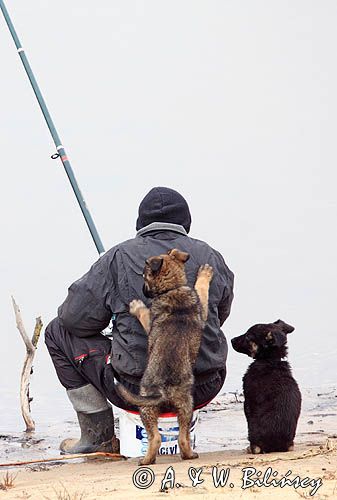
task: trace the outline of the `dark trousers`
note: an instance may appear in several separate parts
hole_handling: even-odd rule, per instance
[[[129,391],[139,394],[140,379],[115,373],[110,362],[111,343],[108,338],[100,334],[87,337],[77,337],[71,334],[60,325],[57,317],[47,327],[45,333],[45,342],[53,362],[58,377],[62,385],[67,389],[73,389],[81,387],[90,383],[108,399],[114,405],[124,410],[139,410],[125,401],[116,393],[114,381],[115,376]],[[201,408],[210,402],[220,391],[226,376],[226,368],[213,372],[196,376],[193,389],[194,407]],[[175,409],[162,407],[162,412],[171,411]]]

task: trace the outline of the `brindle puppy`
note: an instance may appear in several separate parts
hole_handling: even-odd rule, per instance
[[[130,304],[130,312],[138,318],[148,335],[148,364],[141,381],[139,396],[133,394],[120,384],[116,388],[125,400],[140,407],[140,416],[148,434],[149,444],[146,456],[140,461],[140,465],[154,464],[161,443],[161,439],[158,429],[158,417],[163,404],[174,407],[177,411],[179,427],[179,436],[178,441],[182,459],[191,459],[199,457],[191,448],[189,431],[193,410],[192,388],[194,383],[193,368],[199,349],[204,326],[208,313],[208,297],[209,285],[213,275],[212,268],[207,264],[200,267],[194,289],[188,288],[184,267],[185,262],[189,259],[189,254],[173,248],[168,254],[151,257],[146,262],[144,270],[144,294],[153,299],[151,309],[147,308],[141,300],[133,300]]]

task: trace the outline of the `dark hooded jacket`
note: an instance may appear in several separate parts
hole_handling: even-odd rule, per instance
[[[112,342],[112,356],[111,363],[115,371],[123,378],[140,378],[143,374],[147,361],[147,336],[137,319],[129,314],[129,303],[136,298],[141,298],[147,305],[150,301],[142,294],[144,262],[147,258],[164,253],[173,248],[177,248],[190,254],[190,258],[185,266],[188,283],[193,288],[199,266],[206,263],[210,264],[215,270],[209,293],[209,314],[195,368],[195,376],[199,376],[226,368],[227,343],[224,335],[220,328],[229,315],[233,296],[233,274],[226,265],[221,254],[202,241],[188,237],[191,219],[187,203],[180,194],[167,188],[154,188],[144,199],[139,208],[136,237],[117,245],[105,253],[91,268],[85,275],[70,286],[66,300],[59,308],[58,315],[61,325],[73,335],[81,337],[86,337],[100,332],[107,327],[113,314],[116,314]]]

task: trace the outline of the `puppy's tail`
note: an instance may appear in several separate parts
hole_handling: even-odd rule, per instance
[[[165,401],[163,395],[158,393],[147,396],[136,395],[127,390],[122,384],[118,383],[115,385],[118,393],[121,397],[129,403],[139,407],[148,406],[155,406],[160,404]]]

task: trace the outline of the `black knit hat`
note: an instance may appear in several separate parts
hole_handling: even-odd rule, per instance
[[[191,217],[188,205],[185,199],[176,191],[172,189],[164,187],[153,187],[144,198],[140,204],[138,212],[138,217],[136,225],[137,231],[146,226],[154,222],[164,222],[178,224],[183,226],[187,232],[189,232],[191,223]]]

